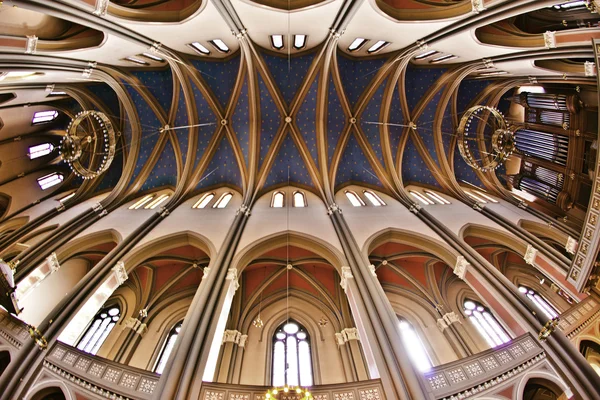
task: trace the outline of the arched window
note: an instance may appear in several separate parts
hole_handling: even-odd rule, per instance
[[[299,191],[295,191],[293,195],[293,207],[297,207],[302,208],[307,206],[307,204],[305,196],[303,192]]]
[[[29,147],[28,154],[29,158],[32,160],[49,154],[54,150],[54,146],[50,143],[45,143],[41,144]]]
[[[384,206],[385,204],[381,198],[375,193],[371,191],[365,190],[364,189],[363,193],[368,200],[370,201],[373,206]]]
[[[434,201],[422,195],[421,193],[412,190],[408,192],[418,200],[425,205],[434,205],[435,203]]]
[[[479,332],[485,339],[490,346],[494,347],[507,342],[511,340],[507,333],[488,309],[479,303],[472,300],[466,300],[464,303],[464,312],[475,326]]]
[[[157,373],[162,374],[164,368],[177,339],[179,333],[181,329],[183,321],[180,321],[171,329],[163,345],[163,347],[157,360],[154,370]]]
[[[363,201],[355,192],[351,191],[345,191],[346,196],[354,207],[358,207],[365,206],[365,204]]]
[[[231,193],[227,192],[222,195],[221,196],[213,206],[213,208],[224,208],[226,207],[233,196]]]
[[[56,185],[60,184],[64,179],[63,175],[59,173],[55,172],[52,173],[38,178],[37,179],[38,184],[42,190],[45,190]]]
[[[285,202],[285,195],[284,193],[280,191],[275,191],[272,196],[271,207],[274,208],[281,208],[284,206]]]
[[[401,318],[399,322],[400,332],[401,330],[402,340],[406,349],[409,353],[411,360],[418,370],[422,372],[425,372],[430,370],[432,366],[431,362],[424,346],[411,324],[405,320]]]
[[[310,339],[306,329],[301,325],[293,320],[289,320],[276,329],[273,339],[272,374],[272,385],[275,386],[299,386],[307,387],[313,384],[311,355],[310,346]]]
[[[99,311],[94,318],[79,342],[76,347],[79,349],[89,353],[95,355],[113,328],[116,324],[120,317],[120,310],[118,306],[110,306]]]
[[[530,288],[525,286],[519,286],[518,290],[524,294],[540,308],[549,319],[553,318],[558,317],[558,313],[556,309],[547,301],[537,293],[537,292]]]
[[[138,209],[145,205],[146,204],[151,200],[153,199],[155,195],[151,194],[152,195],[147,195],[137,201],[128,208],[131,209]]]
[[[214,193],[205,193],[192,207],[192,208],[199,209],[204,209],[210,202],[214,197]]]
[[[435,202],[439,204],[446,205],[451,204],[450,202],[440,195],[436,193],[431,191],[425,190],[426,195]]]
[[[43,111],[35,112],[33,117],[32,120],[32,124],[39,124],[49,122],[57,118],[58,116],[58,111],[53,110],[49,110],[47,111]]]

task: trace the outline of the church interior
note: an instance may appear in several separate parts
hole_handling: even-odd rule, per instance
[[[600,53],[600,0],[1,0],[0,15],[0,400],[463,400],[600,400],[600,167],[598,153],[598,69]]]

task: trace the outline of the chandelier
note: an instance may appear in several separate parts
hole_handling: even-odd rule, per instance
[[[312,400],[313,397],[309,390],[304,388],[298,387],[291,387],[285,386],[280,388],[271,388],[265,393],[264,398],[268,400],[274,399],[281,400]]]
[[[468,165],[475,169],[483,172],[498,169],[513,152],[515,147],[513,133],[513,128],[509,127],[503,115],[497,109],[490,107],[481,105],[477,105],[468,109],[461,118],[457,132],[459,150],[462,157]]]
[[[105,114],[91,110],[79,112],[69,124],[66,134],[63,138],[61,143],[60,152],[64,161],[68,164],[75,174],[85,179],[92,179],[100,175],[108,169],[115,155],[116,145],[115,132],[111,122]]]

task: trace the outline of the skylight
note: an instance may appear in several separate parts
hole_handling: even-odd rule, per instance
[[[37,181],[39,185],[42,190],[45,190],[56,185],[61,183],[64,179],[63,175],[56,172],[52,173],[44,176],[37,179]]]
[[[32,160],[49,154],[54,150],[54,146],[52,144],[48,143],[38,145],[29,147],[28,154],[29,158]]]
[[[381,198],[375,193],[371,191],[365,190],[364,189],[363,193],[365,196],[373,206],[384,206],[385,204]]]
[[[202,55],[209,55],[210,53],[210,51],[204,46],[198,42],[192,42],[187,45]]]
[[[348,49],[350,52],[355,51],[361,48],[367,41],[367,39],[363,38],[356,38],[350,45],[348,48]]]
[[[388,45],[390,43],[383,40],[379,40],[372,46],[366,51],[369,53],[374,53],[381,50],[382,49]]]
[[[37,124],[42,123],[49,122],[53,120],[58,117],[58,111],[52,110],[48,110],[50,111],[45,111],[35,112],[32,121],[33,124]]]
[[[421,54],[414,57],[415,60],[419,60],[427,58],[439,53],[438,51],[432,50]]]
[[[270,35],[272,47],[278,50],[283,49],[284,45],[284,42],[283,35],[280,34]]]
[[[295,35],[294,36],[294,48],[298,49],[302,49],[306,44],[306,42],[307,36],[303,34],[297,34]]]
[[[217,208],[221,209],[226,207],[230,201],[233,196],[231,193],[227,192],[226,194],[225,192],[213,206],[213,208]]]
[[[214,193],[207,193],[198,200],[192,207],[192,208],[199,209],[204,209],[210,202],[214,197]]]
[[[458,58],[458,57],[452,54],[448,54],[436,58],[430,61],[430,63],[439,63],[447,61]]]
[[[145,52],[140,55],[142,56],[152,60],[159,62],[163,62],[164,60],[164,59],[155,55],[150,53]]]
[[[229,47],[220,39],[214,39],[209,41],[217,50],[221,52],[226,53],[230,51]]]
[[[149,63],[136,57],[130,56],[131,57],[126,57],[124,60],[140,65],[142,65],[146,66],[150,65]]]

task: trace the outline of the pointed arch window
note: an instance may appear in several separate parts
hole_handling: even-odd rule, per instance
[[[431,361],[421,340],[410,323],[404,319],[400,317],[399,324],[402,337],[402,340],[408,352],[412,362],[419,371],[424,372],[429,371],[432,367]]]
[[[550,319],[558,317],[558,313],[556,309],[545,299],[538,293],[532,289],[528,287],[524,286],[519,286],[518,290],[524,294],[542,310],[546,316]]]
[[[117,306],[111,306],[103,309],[98,312],[79,341],[76,347],[81,350],[89,353],[95,355],[102,345],[111,331],[114,327],[120,318],[121,314],[120,308]]]
[[[373,192],[368,190],[364,190],[363,193],[365,196],[373,206],[384,206],[386,205],[383,201],[377,194]]]
[[[426,205],[433,205],[436,203],[423,195],[420,193],[412,190],[408,192],[423,204]]]
[[[192,207],[192,208],[199,209],[204,209],[210,202],[214,197],[214,193],[205,193]]]
[[[183,321],[179,321],[178,323],[173,326],[164,342],[162,349],[156,363],[154,370],[157,374],[162,374],[167,361],[173,349],[182,326]]]
[[[346,196],[350,202],[354,207],[358,207],[365,206],[365,204],[363,200],[353,191],[346,190],[345,193]]]
[[[44,143],[42,144],[41,144],[29,147],[28,151],[28,155],[31,161],[32,160],[49,154],[54,150],[54,146],[50,143]]]
[[[48,122],[52,121],[58,117],[58,111],[54,110],[49,110],[47,111],[43,111],[35,112],[33,117],[32,120],[32,124],[39,124]]]
[[[271,207],[274,208],[280,208],[284,207],[285,203],[285,193],[281,191],[275,191],[272,196]]]
[[[443,197],[437,193],[427,190],[425,190],[425,194],[431,199],[435,202],[439,204],[446,205],[451,204],[450,202]]]
[[[497,320],[488,309],[478,302],[471,300],[466,300],[464,303],[464,313],[475,326],[478,331],[484,338],[491,347],[495,347],[504,343],[510,342],[510,337]]]
[[[273,340],[272,373],[272,386],[301,386],[305,387],[313,385],[312,364],[310,346],[310,339],[307,330],[301,325],[292,319],[284,323],[277,328],[274,335]]]
[[[221,196],[213,206],[213,208],[217,208],[221,209],[226,207],[230,201],[233,196],[231,192],[227,192],[222,195]]]
[[[52,173],[38,178],[37,179],[38,184],[42,190],[45,190],[56,185],[60,184],[64,179],[63,175],[59,173],[55,172]]]
[[[295,191],[293,194],[293,207],[302,208],[307,206],[306,198],[304,193],[300,191]]]

